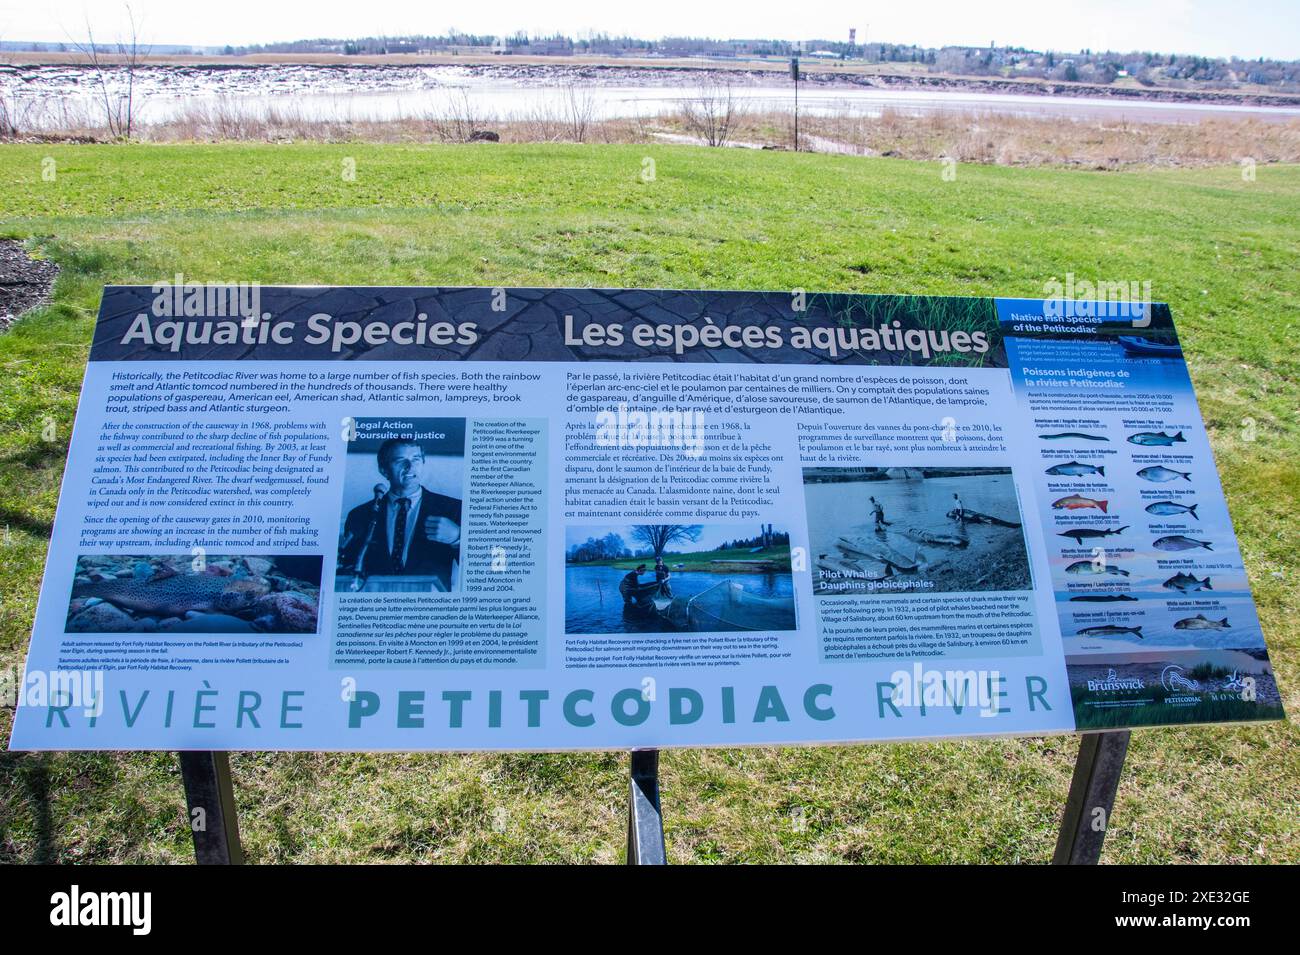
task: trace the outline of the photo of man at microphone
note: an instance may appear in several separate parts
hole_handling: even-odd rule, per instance
[[[335,592],[425,591],[449,592],[459,588],[462,512],[461,487],[464,458],[465,419],[450,419],[356,419],[356,435],[349,445],[345,491],[345,507],[358,499],[363,480],[368,487],[368,499],[347,509],[341,527]]]

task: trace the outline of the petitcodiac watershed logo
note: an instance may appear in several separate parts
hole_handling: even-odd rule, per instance
[[[1099,680],[1091,679],[1086,682],[1089,692],[1111,692],[1145,690],[1145,684],[1142,678],[1137,676],[1122,678],[1118,677],[1115,668],[1109,668],[1107,677]]]
[[[51,897],[50,924],[57,927],[102,926],[130,927],[134,936],[150,935],[152,924],[152,896],[150,892],[135,892],[83,891],[74,883],[67,892],[56,892]]]

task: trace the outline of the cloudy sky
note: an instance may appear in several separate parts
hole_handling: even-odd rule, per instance
[[[1300,58],[1300,0],[986,0],[928,0],[906,3],[836,2],[832,0],[717,2],[670,0],[618,3],[607,0],[477,0],[472,4],[441,5],[422,0],[286,0],[130,0],[148,42],[199,45],[242,44],[305,38],[444,33],[449,29],[496,35],[522,30],[533,34],[602,32],[652,38],[673,35],[799,39],[847,37],[849,27],[857,27],[858,38],[935,46],[947,44],[985,45],[989,43],[1071,51],[1085,48]],[[115,0],[0,0],[0,40],[62,41],[84,34],[87,16],[102,39],[111,39],[122,30],[123,4]]]

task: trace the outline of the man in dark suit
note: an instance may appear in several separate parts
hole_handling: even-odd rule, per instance
[[[353,508],[345,519],[339,560],[341,567],[359,570],[363,577],[379,575],[415,575],[436,577],[447,591],[451,589],[453,563],[459,561],[461,532],[461,501],[429,490],[421,485],[424,452],[418,442],[398,438],[385,441],[377,453],[378,470],[388,483],[388,490],[376,499]]]

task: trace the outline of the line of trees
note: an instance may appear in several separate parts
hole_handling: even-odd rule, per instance
[[[851,44],[844,40],[719,39],[703,37],[673,36],[652,40],[598,33],[572,37],[561,34],[533,35],[520,31],[504,36],[472,34],[452,29],[443,34],[365,37],[353,39],[309,39],[260,45],[226,46],[222,52],[233,55],[255,53],[343,53],[349,55],[375,55],[473,49],[532,55],[588,55],[745,57],[790,56],[801,52],[810,58],[857,59],[875,63],[917,64],[932,72],[966,76],[1015,76],[1106,85],[1128,75],[1144,85],[1178,87],[1207,86],[1228,88],[1244,84],[1300,89],[1300,60],[1222,58],[1143,51],[1036,51],[1017,46],[948,46],[935,48],[881,42]]]

